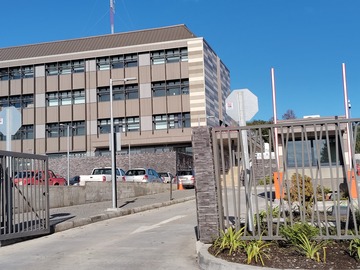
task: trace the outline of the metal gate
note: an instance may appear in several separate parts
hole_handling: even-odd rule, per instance
[[[47,173],[45,173],[45,178],[39,176],[48,170],[48,161],[46,156],[20,153],[4,151],[0,151],[0,220],[1,224],[0,231],[0,245],[2,241],[46,234],[50,233],[49,216],[49,190]]]
[[[355,146],[358,136],[360,119],[300,119],[272,125],[250,126],[226,128],[213,128],[212,133],[215,174],[220,215],[220,229],[223,230],[231,225],[237,229],[246,225],[245,238],[259,238],[271,240],[281,238],[279,231],[281,226],[304,222],[311,224],[320,228],[320,238],[328,239],[351,238],[359,236],[360,215],[359,207],[360,197],[359,191],[360,175],[360,166],[355,154]]]

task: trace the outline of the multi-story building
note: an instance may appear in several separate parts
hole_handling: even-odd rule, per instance
[[[61,155],[66,153],[69,139],[70,155],[101,155],[109,152],[110,114],[110,79],[113,83],[113,115],[115,131],[121,133],[122,151],[127,151],[130,145],[132,151],[161,151],[191,147],[191,139],[192,127],[207,125],[215,126],[228,121],[225,111],[225,99],[230,92],[230,78],[229,71],[205,40],[201,37],[196,37],[184,24],[168,27],[30,45],[0,49],[0,107],[14,106],[20,110],[22,115],[22,126],[12,138],[11,150],[20,152],[53,155]],[[0,138],[0,149],[6,150],[6,137],[3,133]]]

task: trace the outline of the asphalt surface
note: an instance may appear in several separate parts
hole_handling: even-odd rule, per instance
[[[54,208],[50,209],[50,224],[52,232],[58,232],[81,226],[108,219],[118,217],[162,207],[195,199],[195,189],[186,189],[184,190],[177,190],[173,191],[170,199],[170,192],[149,195],[118,200],[116,209],[114,209],[112,201],[109,201],[72,206],[68,207]],[[209,246],[198,241],[196,243],[196,250],[199,269],[204,270],[254,270],[263,269],[263,268],[246,265],[232,263],[216,258],[209,254],[207,250]]]
[[[117,201],[117,208],[114,210],[112,201],[106,201],[102,202],[71,206],[67,207],[55,208],[50,209],[50,224],[52,232],[57,232],[62,231],[76,227],[85,225],[99,221],[149,210],[173,204],[195,199],[195,193],[194,189],[187,189],[183,190],[177,190],[173,191],[170,199],[170,192],[161,193],[131,198],[121,199]]]

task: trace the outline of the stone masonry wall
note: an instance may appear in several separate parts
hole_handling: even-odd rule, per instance
[[[217,189],[216,185],[211,136],[211,130],[206,127],[193,128],[192,143],[194,162],[194,167],[196,176],[196,202],[197,208],[198,230],[200,241],[204,243],[212,243],[213,241],[219,234],[220,223],[219,218],[219,214],[217,202]]]
[[[175,168],[192,167],[192,156],[187,155],[173,151],[172,152],[152,153],[148,153],[130,154],[130,161],[128,155],[118,155],[116,158],[117,167],[121,168],[125,171],[129,169],[129,164],[131,168],[139,167],[147,167],[155,169],[158,172],[170,172],[175,175],[177,169]],[[111,167],[111,156],[98,156],[96,157],[70,157],[70,177],[78,175],[86,175],[91,173],[93,168],[98,167]],[[49,158],[49,169],[53,170],[57,174],[67,178],[67,157],[62,157],[60,158]]]

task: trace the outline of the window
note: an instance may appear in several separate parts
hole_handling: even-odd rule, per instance
[[[78,136],[85,135],[85,121],[74,121],[74,122],[54,123],[50,123],[46,125],[47,136],[51,138],[58,137],[66,137],[68,136],[67,131],[69,125],[69,132],[70,132],[69,136]]]
[[[85,71],[85,61],[83,60],[73,60],[69,61],[64,61],[57,63],[52,63],[46,64],[46,74],[50,76],[54,75],[58,75],[60,74],[62,75],[74,73],[80,73]]]
[[[83,90],[74,90],[73,93],[73,103],[76,104],[84,104],[85,102],[85,91]]]
[[[59,93],[47,93],[47,105],[50,106],[57,106],[59,105],[58,94]]]
[[[63,91],[65,92],[60,92],[59,95],[59,99],[60,105],[71,105],[72,103],[72,92],[70,91]]]
[[[152,83],[152,87],[153,97],[170,96],[184,94],[189,94],[189,83],[187,79],[183,79],[185,80],[173,80],[164,82],[156,82]]]
[[[110,58],[108,57],[104,57],[100,58],[97,58],[97,69],[100,70],[109,70],[110,68]]]
[[[17,68],[10,68],[10,79],[21,79],[21,68],[19,67],[15,67]]]
[[[34,129],[33,131],[34,126],[32,125],[23,125],[17,132],[13,137],[14,140],[18,140],[33,139],[34,137]]]
[[[172,63],[188,61],[188,55],[187,48],[173,48],[175,49],[170,49],[158,51],[151,52],[151,56],[152,64],[155,65],[168,63]]]
[[[4,69],[0,69],[0,80],[13,80],[17,79],[30,78],[34,77],[34,67],[32,66],[25,66],[23,67],[14,67],[9,69],[5,68]]]
[[[127,54],[123,55],[118,55],[107,57],[96,58],[97,64],[97,69],[100,70],[105,70],[123,68],[130,67],[134,67],[138,66],[138,58],[137,54]]]
[[[138,61],[137,54],[128,54],[130,55],[125,55],[124,58],[125,58],[124,65],[126,67],[136,67],[138,65]]]
[[[155,118],[154,119],[153,121],[154,125],[154,129],[157,130],[162,130],[167,129],[167,115],[157,115],[153,117]]]
[[[47,137],[51,138],[58,137],[59,137],[60,131],[60,127],[58,123],[49,123],[48,125],[47,123],[46,129],[47,133]]]
[[[22,77],[25,78],[33,78],[34,76],[34,67],[32,66],[25,66],[27,67],[23,67],[22,70]]]
[[[313,166],[317,166],[318,162],[322,165],[326,166],[331,165],[343,165],[342,155],[337,155],[340,159],[340,164],[336,164],[336,143],[335,138],[330,139],[327,145],[326,139],[314,140],[311,139],[307,140],[289,141],[286,146],[287,160],[287,166],[291,167],[300,166],[308,167]]]
[[[0,107],[6,107],[13,106],[17,108],[24,108],[28,107],[32,104],[34,103],[33,95],[31,94],[28,95],[4,97],[0,98]]]
[[[121,133],[139,131],[140,129],[139,117],[129,117],[127,118],[115,118],[114,121],[114,131],[117,132],[123,132]],[[110,133],[111,129],[110,124],[110,119],[101,119],[99,120],[98,121],[98,132],[99,134],[103,134]]]
[[[138,85],[136,84],[129,84],[125,85],[113,86],[113,100],[119,100],[134,99],[138,99],[139,97]],[[110,87],[102,87],[97,89],[98,102],[106,102],[110,101]]]
[[[66,105],[77,104],[81,104],[85,103],[85,92],[82,88],[77,90],[73,90],[57,92],[48,93],[46,94],[47,106],[51,107],[52,106]]]
[[[72,61],[72,68],[74,73],[80,73],[85,71],[85,61],[83,60],[74,60],[76,61]]]
[[[140,129],[139,117],[129,117],[127,118],[126,119],[126,129],[128,132],[139,131]]]
[[[80,136],[85,135],[85,121],[75,121],[73,122],[72,123],[72,132],[73,136]]]
[[[9,70],[6,68],[2,69],[0,69],[0,79],[1,81],[8,80],[9,80]]]
[[[59,74],[70,74],[72,73],[71,62],[69,61],[65,61],[67,62],[61,62],[58,64],[59,70]]]
[[[184,128],[189,127],[191,126],[190,121],[190,113],[177,113],[175,114],[169,114],[157,115],[153,116],[153,122],[154,130],[162,130],[169,129]]]
[[[112,56],[111,59],[111,65],[112,69],[120,68],[124,68],[124,56],[122,55],[120,56]]]
[[[57,63],[49,63],[51,64],[46,64],[46,74],[50,76],[54,75],[58,75],[59,71],[58,73],[58,68]]]

